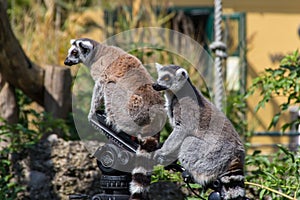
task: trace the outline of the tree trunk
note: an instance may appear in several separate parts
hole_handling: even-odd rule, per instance
[[[71,83],[71,74],[69,68],[54,66],[48,66],[44,69],[34,63],[27,57],[15,36],[11,28],[8,17],[6,12],[7,8],[7,4],[6,0],[0,0],[0,72],[5,80],[11,85],[22,90],[27,96],[45,108],[46,111],[52,113],[54,117],[65,118],[70,110],[71,95],[70,91]]]
[[[6,12],[7,6],[6,0],[0,0],[0,63],[0,72],[7,81],[16,88],[20,88],[26,95],[43,106],[43,101],[44,87],[43,85],[44,81],[44,70],[29,60],[25,54],[14,34],[10,26],[8,17]]]

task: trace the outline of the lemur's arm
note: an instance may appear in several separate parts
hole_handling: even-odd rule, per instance
[[[96,111],[99,106],[100,106],[102,98],[103,98],[103,88],[99,81],[96,81],[94,87],[91,101],[91,105],[88,117],[89,122],[90,121],[93,115]]]
[[[173,130],[173,131],[166,140],[163,145],[159,150],[155,151],[154,158],[159,162],[157,163],[162,164],[169,161],[169,160],[175,158],[177,160],[179,151],[184,139],[187,137],[187,134],[183,128],[179,127],[175,127]]]

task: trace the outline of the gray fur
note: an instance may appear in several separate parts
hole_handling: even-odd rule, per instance
[[[95,82],[90,111],[88,116],[89,120],[104,100],[105,108],[107,116],[107,123],[114,125],[117,130],[122,130],[129,134],[147,136],[157,134],[163,127],[166,120],[166,115],[163,104],[164,100],[157,91],[153,90],[152,85],[153,81],[151,77],[140,61],[135,57],[117,47],[104,45],[90,39],[82,38],[84,39],[71,40],[71,44],[65,64],[70,66],[75,64],[82,63],[91,69],[91,75]]]
[[[240,139],[238,134],[231,123],[221,111],[220,111],[197,90],[192,84],[189,79],[188,74],[184,69],[173,65],[163,67],[157,63],[158,78],[157,82],[152,86],[157,90],[164,90],[166,102],[167,111],[173,130],[163,145],[162,148],[156,151],[154,157],[162,164],[164,164],[173,158],[178,158],[184,168],[190,172],[197,183],[204,185],[216,180],[222,175],[235,170],[239,170],[243,173],[244,157],[245,152],[244,147]],[[246,195],[243,186],[224,191],[224,198],[229,199]],[[235,180],[243,182],[243,174],[241,176],[234,176],[226,175],[220,180],[227,184],[229,179]]]
[[[117,130],[121,130],[131,135],[139,137],[141,144],[137,151],[137,160],[147,158],[149,153],[140,147],[143,146],[147,149],[157,146],[157,138],[153,136],[161,131],[166,121],[167,116],[164,107],[164,99],[159,93],[152,88],[153,81],[150,75],[138,59],[117,47],[100,44],[95,41],[88,39],[79,39],[75,40],[71,40],[71,44],[65,64],[70,66],[75,64],[82,63],[90,68],[92,77],[95,82],[88,119],[92,117],[95,112],[104,101],[105,109],[107,117],[106,122],[113,125]],[[147,178],[146,174],[149,164],[136,162],[135,168],[132,172],[133,175],[130,187],[132,198],[137,194],[143,194],[147,189],[147,183],[142,183]],[[144,178],[140,178],[140,174],[144,174]]]

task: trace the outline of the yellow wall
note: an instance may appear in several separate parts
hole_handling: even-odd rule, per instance
[[[249,12],[257,12],[261,13],[265,12],[270,13],[299,13],[300,11],[300,4],[299,0],[286,0],[288,1],[280,0],[223,0],[222,3],[224,8],[228,8],[233,9],[236,11]],[[180,0],[169,0],[171,5],[180,6],[213,6],[214,0],[188,0],[184,1]]]
[[[247,14],[247,39],[248,51],[247,55],[248,65],[248,85],[250,85],[253,79],[266,68],[275,67],[280,64],[277,62],[273,64],[269,56],[274,55],[284,55],[297,49],[300,47],[300,39],[297,32],[298,28],[300,25],[300,14],[270,13],[257,13],[251,12]],[[252,112],[255,106],[258,102],[259,96],[257,93],[256,96],[252,97],[248,102],[250,112],[248,116],[250,128],[253,128],[257,131],[265,131],[270,121],[270,119],[278,110],[280,99],[274,99],[267,105],[265,109],[260,111],[254,116]],[[290,120],[287,115],[285,120]]]
[[[248,71],[247,82],[249,86],[254,78],[266,68],[278,66],[279,62],[273,63],[272,62],[269,55],[284,55],[297,49],[300,49],[300,38],[297,33],[300,25],[300,0],[294,0],[285,1],[281,0],[245,0],[241,1],[237,0],[223,0],[223,11],[227,13],[230,12],[246,12],[246,22],[247,51]],[[261,110],[257,113],[254,113],[254,108],[258,101],[259,95],[257,94],[248,101],[249,108],[248,116],[249,128],[258,131],[266,131],[273,115],[277,113],[280,99],[273,99],[265,109]],[[214,6],[214,0],[186,0],[188,1],[173,0],[173,6],[193,6],[197,7],[204,6]],[[287,115],[279,121],[282,122],[289,120],[289,116]],[[275,130],[279,131],[279,125]]]

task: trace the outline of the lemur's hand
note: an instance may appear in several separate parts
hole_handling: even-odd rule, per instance
[[[156,152],[155,150],[154,156],[155,157],[153,157],[156,163],[159,164],[163,165],[166,161],[167,160],[166,157],[161,150],[157,150]]]
[[[91,109],[88,115],[88,121],[91,122],[92,118],[95,113],[96,112]]]

